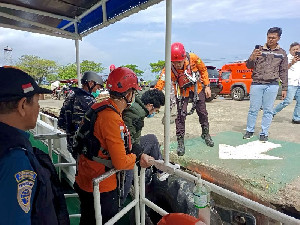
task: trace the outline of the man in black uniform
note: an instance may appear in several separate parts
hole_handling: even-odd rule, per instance
[[[88,71],[90,72],[85,72],[81,80],[82,88],[72,87],[71,89],[72,91],[65,101],[61,109],[59,118],[58,122],[58,126],[62,129],[67,132],[67,144],[68,150],[72,153],[73,140],[75,133],[80,125],[84,115],[91,106],[96,102],[95,99],[100,93],[100,90],[103,86],[103,81],[101,77],[94,72]]]

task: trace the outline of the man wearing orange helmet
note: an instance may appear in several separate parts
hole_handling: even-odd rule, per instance
[[[110,94],[110,98],[99,103],[95,103],[91,108],[95,110],[97,114],[93,132],[95,137],[100,142],[100,149],[97,147],[97,158],[102,160],[103,164],[94,160],[90,160],[86,155],[80,154],[78,161],[78,171],[75,179],[74,188],[78,194],[81,202],[81,214],[80,225],[91,225],[95,224],[94,200],[93,195],[93,179],[105,173],[109,169],[103,161],[109,161],[116,170],[129,170],[133,169],[135,162],[140,159],[140,165],[145,168],[150,166],[148,160],[153,158],[141,152],[135,152],[131,151],[131,143],[130,134],[122,118],[122,112],[134,102],[135,96],[135,92],[140,89],[137,77],[133,71],[127,68],[119,67],[112,71],[109,75],[107,82],[107,87]],[[115,174],[102,181],[99,185],[99,190],[101,194],[100,200],[103,223],[107,222],[110,219],[118,212],[119,204],[119,198],[117,188],[117,176]],[[103,110],[97,112],[96,110],[104,106]]]
[[[172,43],[171,50],[171,80],[175,90],[177,109],[177,117],[175,121],[176,125],[176,132],[178,144],[177,153],[179,156],[183,156],[185,152],[184,140],[185,130],[185,122],[186,116],[196,110],[202,129],[202,133],[201,137],[204,139],[207,146],[213,147],[214,143],[209,133],[208,113],[207,113],[205,101],[205,97],[209,98],[211,95],[210,84],[206,67],[202,60],[194,53],[187,53],[182,43]],[[165,67],[161,73],[160,77],[155,87],[160,90],[164,89],[165,81]],[[187,106],[190,98],[193,98],[193,106],[191,112],[187,113]]]

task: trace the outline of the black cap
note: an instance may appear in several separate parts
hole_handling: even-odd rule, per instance
[[[18,69],[10,67],[0,67],[0,102],[4,102],[16,100],[25,97],[29,97],[34,95],[35,94],[48,94],[52,93],[52,91],[48,89],[39,87],[32,77],[26,73]]]

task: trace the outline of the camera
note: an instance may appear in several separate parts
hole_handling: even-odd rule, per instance
[[[295,55],[299,57],[300,57],[300,52],[295,52]]]
[[[259,45],[255,45],[255,49],[260,49],[261,46]]]

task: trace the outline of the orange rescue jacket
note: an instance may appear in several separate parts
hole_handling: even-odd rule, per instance
[[[94,133],[95,137],[97,137],[101,144],[101,148],[102,147],[109,152],[109,156],[103,154],[102,151],[99,151],[98,156],[102,158],[106,159],[110,156],[113,165],[115,169],[120,170],[129,170],[133,169],[136,159],[136,155],[131,153],[132,154],[126,154],[124,142],[124,135],[126,132],[127,128],[122,118],[121,114],[117,114],[114,110],[110,108],[106,108],[98,113],[94,128]],[[97,177],[106,172],[104,165],[94,161],[87,159],[84,155],[80,155],[78,163],[78,174],[75,178],[76,182],[83,191],[89,192],[93,192],[93,185],[92,180]],[[100,182],[99,187],[100,192],[108,192],[116,189],[117,185],[117,181],[116,174],[115,174]],[[119,110],[117,106],[110,98],[99,103],[95,103],[91,108],[96,108],[102,105],[111,104],[115,109]]]
[[[200,93],[202,89],[202,82],[205,86],[210,83],[209,81],[207,69],[204,63],[197,55],[193,53],[189,53],[190,57],[190,62],[186,57],[183,70],[176,71],[179,73],[184,73],[184,72],[187,68],[188,64],[190,64],[191,68],[191,70],[195,72],[199,70],[200,76],[200,80],[197,81],[198,88],[197,92]],[[189,96],[189,92],[192,91],[194,92],[194,85],[183,90],[180,90],[177,86],[177,79],[174,73],[171,70],[171,79],[172,83],[174,86],[175,94],[179,94],[180,96],[187,97]],[[156,89],[161,90],[164,88],[165,84],[165,68],[164,68],[161,73],[158,81],[155,86]]]

